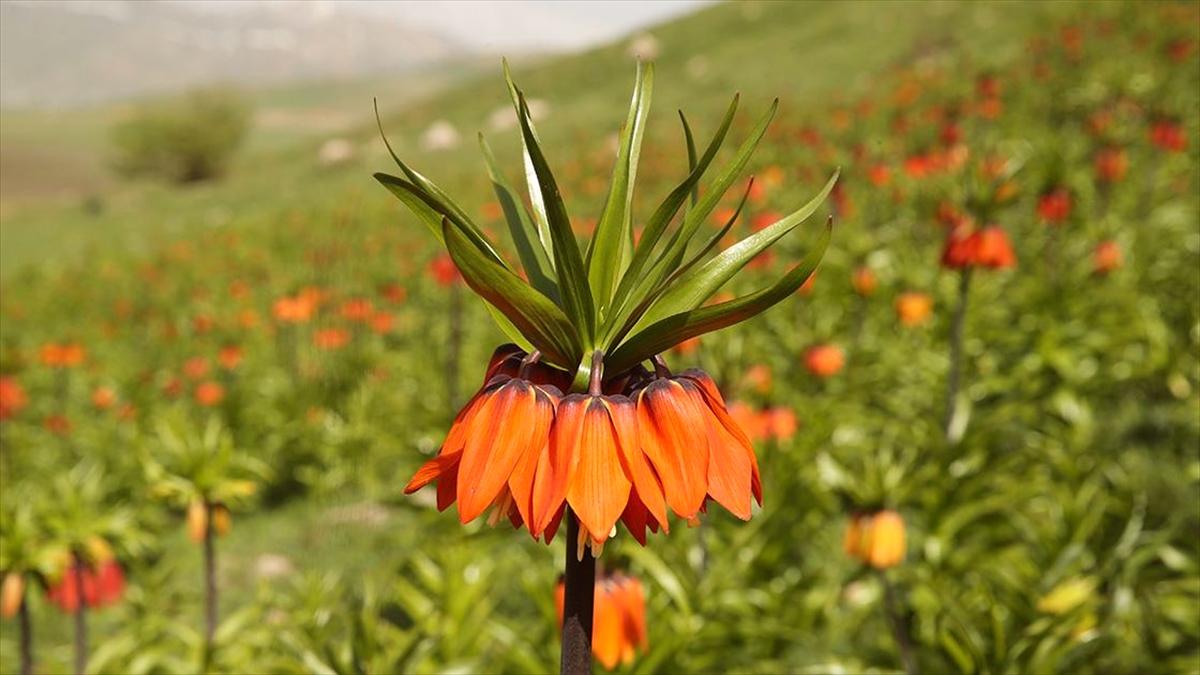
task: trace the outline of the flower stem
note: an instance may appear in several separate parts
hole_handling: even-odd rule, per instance
[[[888,622],[891,626],[899,655],[907,675],[919,675],[919,670],[914,655],[905,619],[901,614],[895,592],[885,570],[879,570],[879,575],[884,593],[884,607]]]
[[[32,630],[27,599],[22,592],[22,596],[18,611],[19,633],[20,671],[21,675],[31,675],[33,671],[32,636]]]
[[[87,636],[86,613],[86,601],[84,589],[83,566],[81,556],[75,556],[73,568],[73,575],[77,600],[77,605],[74,620],[74,626],[75,630],[74,641],[75,656],[74,661],[74,672],[78,675],[84,675],[87,663]]]
[[[204,506],[206,510],[206,521],[203,544],[205,589],[205,659],[206,665],[210,664],[215,640],[215,634],[218,622],[218,592],[216,580],[216,556],[214,536],[214,512],[213,505],[206,500]]]
[[[953,320],[950,341],[950,363],[947,386],[946,408],[944,422],[944,427],[947,439],[951,439],[952,427],[954,422],[961,375],[961,365],[966,313],[968,304],[971,268],[963,268],[960,274],[958,305]]]
[[[579,522],[568,507],[564,516],[567,522],[564,589],[564,609],[562,631],[562,647],[560,671],[562,675],[589,675],[592,671],[592,652],[591,648],[594,599],[595,569],[596,562],[589,547],[585,546],[581,556],[577,556],[577,544],[579,537]]]

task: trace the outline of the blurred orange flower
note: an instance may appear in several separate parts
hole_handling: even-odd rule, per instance
[[[648,649],[648,635],[645,613],[645,596],[641,582],[635,577],[618,573],[604,576],[596,581],[594,593],[592,653],[604,668],[611,670],[621,664],[630,665],[638,652]],[[560,579],[555,590],[555,599],[560,629],[563,618],[565,599],[565,586]]]
[[[1159,120],[1151,126],[1149,134],[1151,142],[1160,149],[1167,152],[1181,152],[1185,150],[1187,145],[1186,131],[1182,125],[1176,122],[1168,120]]]
[[[768,432],[765,422],[765,418],[749,404],[739,401],[734,401],[729,403],[727,410],[729,416],[746,435],[751,440],[755,441],[762,440],[767,437]]]
[[[906,549],[905,525],[901,516],[893,510],[882,510],[877,512],[853,514],[846,530],[843,542],[844,551],[849,556],[878,569],[886,569],[897,565],[904,560]]]
[[[92,566],[77,562],[68,565],[56,582],[47,588],[47,598],[65,613],[73,614],[79,610],[81,602],[89,608],[96,609],[116,603],[123,597],[126,584],[122,568],[116,561],[111,559],[99,563],[94,570]],[[82,585],[82,599],[79,591]]]
[[[316,310],[316,304],[310,296],[296,295],[298,296],[286,296],[276,300],[273,306],[273,314],[276,320],[285,323],[305,323],[311,320]]]
[[[1117,242],[1110,240],[1099,242],[1095,248],[1093,255],[1093,268],[1095,273],[1100,275],[1107,274],[1121,267],[1123,263],[1123,257],[1121,249]]]
[[[845,364],[845,357],[843,351],[838,346],[830,344],[821,344],[809,348],[805,355],[805,365],[809,372],[821,378],[828,378],[841,371]]]
[[[194,395],[196,402],[205,407],[210,407],[215,406],[222,402],[225,396],[225,390],[219,383],[212,381],[206,381],[201,383],[195,388]]]
[[[868,170],[868,178],[873,185],[877,187],[883,187],[890,183],[891,177],[891,172],[888,166],[883,164],[874,164]]]
[[[370,326],[372,331],[377,334],[386,334],[391,332],[394,322],[394,318],[392,314],[385,312],[375,312],[370,319]]]
[[[772,372],[769,366],[762,364],[754,364],[747,369],[742,379],[742,384],[760,394],[766,394],[770,392],[773,382]]]
[[[116,393],[109,387],[102,386],[96,388],[92,393],[91,400],[94,407],[99,410],[106,410],[112,407],[116,401]]]
[[[1040,196],[1037,206],[1037,211],[1040,218],[1045,222],[1052,224],[1059,224],[1067,220],[1070,216],[1072,205],[1071,193],[1066,189],[1058,186]]]
[[[41,362],[45,365],[57,368],[68,368],[80,365],[86,358],[86,351],[79,343],[46,343],[40,349],[39,353]]]
[[[390,302],[397,304],[403,303],[407,298],[407,291],[405,287],[397,283],[391,283],[382,287],[380,291],[381,295]]]
[[[243,358],[243,352],[242,348],[236,345],[226,345],[220,349],[217,356],[217,360],[221,367],[227,370],[233,370],[239,365]]]
[[[326,350],[336,350],[345,346],[350,341],[350,332],[343,328],[333,327],[317,330],[313,335],[313,342],[318,348]]]
[[[27,394],[17,379],[11,376],[0,376],[0,420],[10,419],[27,406],[28,402]]]
[[[428,271],[430,275],[439,286],[446,287],[451,286],[458,282],[461,278],[458,270],[453,261],[447,253],[440,253],[429,264]]]
[[[1121,182],[1128,170],[1128,159],[1123,149],[1115,147],[1105,147],[1097,152],[1094,159],[1094,164],[1097,180],[1103,183],[1112,183]]]
[[[852,285],[856,293],[864,297],[869,297],[875,292],[878,282],[875,274],[871,268],[866,266],[860,266],[854,270],[852,277]]]
[[[187,360],[183,367],[184,374],[190,379],[197,380],[203,378],[208,374],[210,367],[207,359],[202,356],[196,356]]]
[[[979,229],[962,226],[953,229],[947,236],[941,259],[942,266],[951,269],[963,269],[969,267],[986,267],[996,269],[1013,267],[1016,263],[1015,254],[1004,230],[996,226]]]
[[[65,435],[70,433],[73,427],[70,421],[65,415],[59,414],[53,414],[46,417],[43,423],[44,428],[49,431],[61,435]]]
[[[374,312],[370,301],[364,298],[355,298],[346,301],[341,307],[340,312],[342,317],[349,321],[356,322],[368,322]]]
[[[762,424],[765,428],[768,436],[777,440],[785,441],[791,439],[798,430],[799,424],[794,411],[790,408],[779,406],[773,406],[762,413]]]
[[[895,303],[895,309],[900,322],[907,326],[915,326],[927,322],[932,312],[933,301],[931,296],[925,293],[917,292],[904,292],[897,297]]]

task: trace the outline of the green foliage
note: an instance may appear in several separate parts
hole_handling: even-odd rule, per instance
[[[190,183],[214,179],[225,172],[233,155],[243,141],[249,128],[250,112],[245,102],[234,91],[219,89],[194,91],[174,101],[144,103],[113,128],[114,165],[120,173],[130,176],[145,176],[180,183]]]
[[[661,30],[656,112],[647,115],[631,212],[646,241],[657,206],[672,201],[657,247],[662,251],[683,222],[697,229],[681,267],[712,242],[705,261],[811,198],[840,165],[837,230],[803,303],[788,302],[731,330],[706,335],[694,353],[666,356],[673,366],[698,364],[716,377],[731,404],[794,412],[799,431],[756,441],[766,502],[744,523],[713,507],[699,528],[677,522],[642,549],[623,532],[606,546],[602,564],[636,574],[646,586],[650,648],[621,672],[882,673],[901,669],[880,577],[841,552],[848,514],[885,505],[905,517],[908,558],[887,573],[922,672],[1194,673],[1200,666],[1200,305],[1200,189],[1195,6],[1034,4],[1012,12],[992,5],[728,3]],[[427,211],[399,222],[392,197],[364,182],[361,167],[318,172],[303,147],[253,177],[165,196],[154,192],[135,212],[120,198],[96,221],[60,209],[20,225],[56,234],[98,228],[117,242],[77,263],[7,273],[0,294],[0,373],[19,382],[29,402],[0,423],[0,564],[28,569],[63,540],[110,535],[130,585],[123,601],[88,616],[97,672],[196,672],[202,668],[201,562],[174,515],[194,484],[254,480],[260,487],[220,546],[221,624],[212,672],[554,672],[558,660],[553,587],[566,547],[436,512],[429,490],[403,497],[403,482],[437,449],[454,412],[447,392],[478,387],[486,357],[504,337],[477,306],[464,306],[461,379],[443,369],[453,328],[447,314],[455,293],[427,273],[446,217],[479,267],[504,278],[533,259],[553,282],[553,268],[533,252],[551,236],[535,200],[515,192],[524,168],[494,166],[484,181],[474,147],[419,157],[404,133],[445,117],[462,129],[476,128],[505,92],[470,85],[387,120],[397,151],[412,152],[437,180],[403,173],[390,185]],[[555,152],[556,185],[578,228],[604,212],[615,153],[602,135],[622,113],[630,66],[621,46],[517,70],[521,82],[551,101],[533,139]],[[1005,228],[1017,252],[1017,268],[974,275],[965,326],[962,438],[949,444],[942,429],[950,331],[959,278],[936,264],[945,233],[936,218],[941,201]],[[778,114],[724,196],[710,199],[719,181],[689,181],[715,137],[754,138],[764,117],[743,119],[726,106],[734,86],[753,109],[783,95]],[[788,235],[725,283],[732,297],[754,297],[824,246],[811,216],[812,236]],[[69,670],[70,619],[29,587],[39,673]],[[943,127],[953,110],[970,153],[962,167],[917,177],[905,170],[906,159],[945,149]],[[1103,187],[1095,181],[1095,148],[1119,143],[1130,162],[1125,180]],[[841,345],[847,365],[828,379],[804,371],[804,350],[821,342]],[[1038,195],[1054,184],[1071,190],[1072,216],[1059,226],[1038,219]],[[906,290],[930,294],[934,314],[919,327],[898,323],[893,303]],[[79,368],[51,368],[38,362],[42,345],[76,340],[88,351]],[[1147,137],[1159,115],[1180,122],[1187,150],[1166,154]],[[977,74],[997,75],[1003,111],[993,120],[978,115]],[[275,303],[312,291],[321,297],[307,322],[275,319]],[[1096,243],[1117,241],[1126,262],[1106,275],[1093,271]],[[16,623],[0,621],[0,671],[16,670]],[[385,331],[346,317],[345,306],[362,299],[391,322]],[[687,108],[696,158],[686,164],[676,115]],[[879,281],[873,295],[856,294],[851,275],[865,265]],[[517,157],[522,138],[488,134],[498,157]],[[725,172],[739,164],[738,148],[724,148],[707,160]],[[737,309],[727,301],[683,312],[695,321]],[[1181,37],[1193,44],[1192,61],[1175,62],[1166,49]],[[201,405],[195,393],[205,382],[222,386],[221,400]],[[216,197],[237,216],[208,228]],[[1079,54],[1063,47],[1063,28],[1083,31]],[[345,330],[342,347],[318,346],[319,334]],[[116,392],[111,408],[92,402],[99,386]],[[243,355],[233,368],[217,360],[230,345]],[[891,171],[886,186],[870,180],[877,164]],[[530,274],[531,293],[560,302]],[[1095,112],[1111,115],[1101,136],[1092,129]],[[463,197],[457,213],[439,200],[449,192]],[[120,250],[126,225],[140,247]],[[178,501],[155,498],[164,480]]]

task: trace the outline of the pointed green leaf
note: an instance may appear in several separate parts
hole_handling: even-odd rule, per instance
[[[606,361],[606,367],[615,372],[619,372],[668,349],[684,340],[736,324],[753,317],[795,293],[814,272],[829,244],[832,228],[832,218],[830,218],[815,248],[806,255],[804,259],[773,285],[750,294],[723,303],[682,312],[658,321],[636,334],[616,349]]]
[[[827,197],[838,179],[839,172],[835,172],[820,193],[799,209],[784,218],[744,239],[703,264],[681,275],[659,299],[640,321],[641,325],[648,325],[662,318],[698,307],[756,256],[792,230],[811,215]]]
[[[528,108],[522,94],[518,91],[520,106],[520,122],[529,156],[534,168],[545,207],[552,241],[556,275],[562,306],[574,324],[581,329],[589,347],[594,339],[595,327],[594,307],[581,254],[576,240],[557,184],[529,125]]]
[[[447,217],[462,229],[472,231],[476,236],[472,238],[478,242],[487,242],[483,232],[457,204],[435,184],[427,178],[410,167],[398,157],[383,131],[376,100],[375,109],[375,115],[380,134],[390,155],[405,175],[410,183],[421,192],[422,199],[436,211]],[[499,258],[493,247],[491,252]]]
[[[653,66],[639,63],[634,91],[626,121],[620,136],[618,155],[614,166],[609,193],[588,250],[587,263],[590,287],[601,316],[607,311],[622,261],[626,257],[632,231],[631,218],[632,199],[641,146],[653,88]]]
[[[678,113],[684,132],[687,151],[689,173],[694,171],[697,163],[696,147],[690,127],[682,110],[679,110]],[[699,200],[699,189],[698,184],[693,187],[690,200],[690,204],[693,208]]]
[[[543,246],[549,253],[553,254],[553,245],[548,222],[545,205],[539,188],[539,184],[530,155],[528,151],[528,147],[522,137],[523,160],[528,194],[532,208],[534,220]],[[502,59],[503,72],[514,110],[518,118],[522,116],[519,92],[512,77],[507,59]],[[531,119],[528,124],[535,141],[538,137]],[[553,256],[550,261],[553,265]]]
[[[630,295],[642,278],[644,268],[650,259],[654,248],[666,228],[710,164],[725,137],[737,108],[739,97],[735,95],[719,128],[695,167],[687,177],[671,191],[649,219],[634,252],[632,260],[619,283],[612,305],[617,311],[610,312],[606,322],[606,328],[611,330],[622,323],[626,308],[631,307]]]
[[[423,223],[433,231],[439,242],[443,242],[441,223],[442,218],[449,219],[455,227],[489,258],[507,268],[508,264],[496,251],[495,246],[481,232],[461,224],[439,209],[437,200],[416,186],[401,178],[382,173],[375,173],[374,177],[413,212]]]
[[[681,266],[664,282],[657,273],[657,265],[669,266],[665,259],[659,262],[643,279],[643,284],[634,291],[634,296],[644,298],[629,315],[621,329],[611,336],[606,336],[602,343],[608,350],[613,345],[620,342],[628,332],[634,328],[645,313],[677,277],[685,273],[707,255],[730,230],[741,214],[753,183],[753,177],[749,182],[737,207],[729,219],[689,261]],[[646,288],[654,288],[650,292]]]
[[[493,154],[482,133],[477,137],[499,203],[504,213],[507,224],[519,257],[532,285],[541,292],[552,299],[558,299],[558,289],[553,277],[554,272],[547,253],[539,240],[538,235],[521,202],[497,165]]]
[[[708,217],[732,184],[741,173],[767,129],[778,107],[777,98],[758,123],[748,139],[739,147],[734,160],[718,178],[698,205],[689,211],[681,226],[661,255],[673,266],[678,265],[683,258],[694,234]],[[669,275],[671,266],[665,270]]]
[[[548,298],[529,286],[516,275],[487,258],[446,219],[442,226],[447,249],[467,284],[477,293],[503,313],[534,347],[541,351],[546,359],[554,364],[573,371],[577,367],[583,351],[578,335],[567,316]]]

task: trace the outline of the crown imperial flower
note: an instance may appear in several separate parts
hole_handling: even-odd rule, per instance
[[[512,80],[505,64],[505,76],[522,135],[530,211],[501,173],[482,134],[478,140],[520,264],[510,262],[488,233],[433,182],[392,153],[402,175],[375,174],[378,181],[410,209],[447,249],[449,265],[483,300],[502,331],[514,341],[495,350],[480,389],[458,413],[437,456],[423,464],[404,489],[410,493],[436,481],[439,510],[457,502],[460,520],[467,524],[490,509],[492,525],[504,519],[549,543],[567,512],[578,524],[578,556],[588,547],[597,554],[619,521],[644,545],[647,531],[668,530],[668,511],[693,522],[712,500],[743,520],[751,517],[751,500],[762,503],[762,485],[750,439],[729,414],[715,381],[697,369],[671,375],[660,355],[707,333],[744,321],[796,293],[811,278],[829,241],[831,221],[823,228],[813,249],[779,278],[746,296],[721,295],[728,281],[815,212],[836,185],[836,172],[816,197],[796,211],[759,216],[751,235],[716,253],[740,215],[755,182],[738,180],[775,111],[776,101],[700,199],[698,186],[730,129],[739,99],[734,97],[711,141],[698,153],[686,118],[680,115],[689,152],[689,171],[647,219],[632,217],[632,194],[653,83],[653,66],[640,65],[630,108],[618,141],[618,154],[607,199],[585,247],[574,236],[586,219],[571,221],[542,148],[524,95]],[[738,207],[720,214],[717,231],[701,233],[730,187],[746,185]]]

